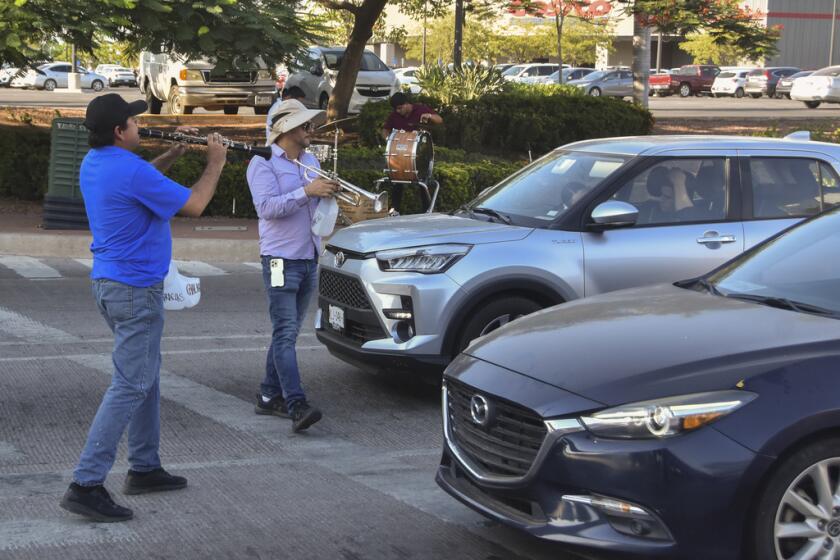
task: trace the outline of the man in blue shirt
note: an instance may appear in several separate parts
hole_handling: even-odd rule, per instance
[[[128,459],[130,466],[123,489],[127,495],[183,488],[187,483],[185,478],[171,475],[162,468],[159,456],[160,419],[159,404],[160,345],[163,328],[163,280],[168,271],[172,246],[169,220],[177,213],[194,217],[200,216],[214,194],[226,157],[226,147],[217,133],[208,136],[207,165],[200,179],[189,190],[161,174],[186,150],[178,144],[151,162],[147,162],[132,152],[139,147],[139,133],[135,116],[147,110],[144,100],[128,103],[115,93],[94,98],[87,108],[85,124],[89,131],[90,150],[81,164],[80,183],[93,238],[92,290],[99,310],[115,337],[113,354],[114,374],[94,419],[71,483],[60,504],[64,509],[100,522],[123,521],[133,518],[133,511],[114,503],[103,484],[114,462],[118,444],[124,431],[128,430]]]

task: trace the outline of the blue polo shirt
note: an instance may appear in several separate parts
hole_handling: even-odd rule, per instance
[[[190,195],[190,190],[167,178],[151,164],[132,152],[114,145],[90,150],[83,161],[80,170],[80,184],[93,238],[91,249],[94,258],[91,279],[108,279],[136,287],[148,287],[163,280],[167,273],[171,258],[172,244],[169,220],[184,206]]]

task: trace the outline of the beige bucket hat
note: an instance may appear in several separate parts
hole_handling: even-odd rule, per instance
[[[272,123],[266,144],[266,146],[271,146],[279,136],[307,122],[312,121],[316,126],[320,126],[326,122],[326,115],[325,111],[319,110],[308,109],[299,101],[294,99],[290,99],[280,103],[268,114],[268,120]]]

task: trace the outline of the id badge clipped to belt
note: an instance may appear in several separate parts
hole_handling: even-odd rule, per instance
[[[279,288],[284,286],[284,262],[282,258],[274,258],[270,260],[270,284],[272,288]]]

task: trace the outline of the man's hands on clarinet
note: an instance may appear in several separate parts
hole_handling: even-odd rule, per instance
[[[319,177],[304,187],[305,194],[308,196],[314,196],[322,198],[326,198],[334,196],[340,189],[340,185],[336,181]]]
[[[218,133],[212,133],[207,136],[207,159],[208,165],[213,165],[224,166],[226,160],[226,156],[228,148],[223,142],[222,136]]]

